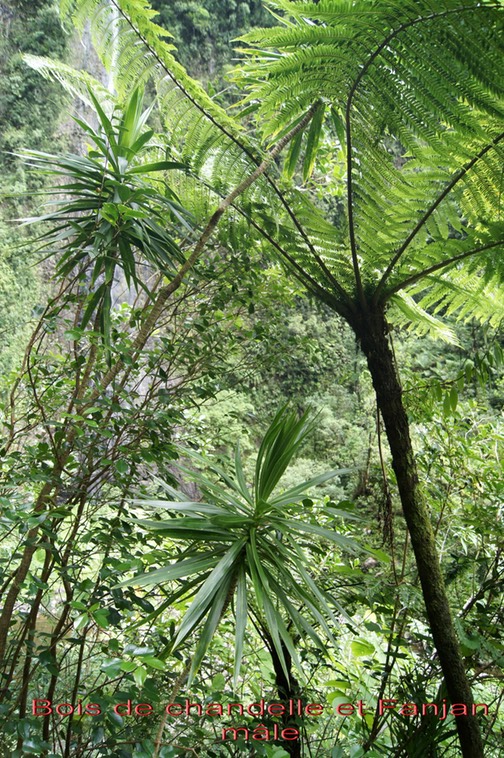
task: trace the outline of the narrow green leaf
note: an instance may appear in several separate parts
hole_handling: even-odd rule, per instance
[[[333,106],[332,106],[330,110],[332,119],[336,132],[342,150],[346,152],[346,134],[345,125],[342,118]]]
[[[202,631],[199,636],[198,644],[192,659],[191,667],[188,678],[188,686],[191,686],[194,677],[197,672],[217,628],[221,620],[226,607],[226,602],[232,589],[234,578],[232,573],[230,573],[215,595],[213,600],[211,609]]]
[[[168,566],[135,576],[120,583],[114,586],[114,589],[129,586],[148,586],[190,576],[198,572],[206,571],[210,568],[214,568],[223,550],[217,550],[212,552],[209,551],[203,554],[197,556],[173,563]]]
[[[243,563],[241,563],[238,570],[236,593],[235,620],[235,651],[234,664],[233,687],[235,691],[237,689],[240,672],[241,661],[242,659],[247,617],[247,597],[246,574]]]
[[[451,410],[454,412],[456,409],[458,402],[458,394],[456,386],[452,386],[450,393],[450,400]]]
[[[302,129],[290,143],[283,170],[284,175],[287,179],[291,179],[295,172],[296,166],[299,158],[304,132]]]
[[[217,506],[206,503],[189,501],[185,502],[144,499],[139,499],[131,501],[136,505],[175,511],[180,512],[189,512],[192,514],[200,513],[205,514],[226,515],[227,511]]]
[[[235,451],[235,470],[238,483],[241,493],[247,502],[251,505],[253,504],[253,499],[251,494],[247,486],[246,480],[244,475],[242,463],[241,458],[239,440],[238,440]]]
[[[159,161],[157,162],[147,163],[128,169],[128,174],[140,174],[152,172],[172,170],[174,169],[187,170],[187,165],[179,162],[167,161]]]
[[[95,311],[104,295],[106,288],[106,284],[101,284],[89,297],[86,308],[82,317],[80,328],[83,330],[88,323],[91,317]]]
[[[148,130],[138,137],[134,143],[129,146],[128,150],[129,154],[133,157],[138,155],[141,151],[144,146],[149,142],[154,135],[154,130]]]
[[[293,532],[300,531],[316,535],[335,543],[346,549],[354,551],[358,549],[357,543],[351,539],[334,531],[322,527],[297,520],[285,520],[285,523]]]
[[[234,573],[235,568],[234,563],[241,552],[246,542],[246,538],[241,538],[235,542],[222,558],[203,584],[193,600],[193,602],[183,618],[172,648],[174,649],[186,638],[197,625],[206,612],[223,583],[228,584],[229,576]]]
[[[285,505],[291,502],[296,502],[301,496],[306,494],[311,489],[323,483],[336,476],[344,475],[355,472],[356,469],[346,468],[348,469],[337,469],[326,472],[291,488],[283,492],[276,497],[270,498],[269,502],[277,506]]]

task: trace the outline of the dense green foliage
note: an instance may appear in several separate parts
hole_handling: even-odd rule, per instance
[[[502,449],[504,404],[501,192],[503,91],[500,67],[502,8],[491,2],[459,4],[408,0],[291,2],[274,0],[275,19],[256,2],[203,1],[151,4],[161,12],[155,20],[143,0],[60,0],[63,23],[90,36],[109,75],[109,86],[57,59],[65,50],[55,14],[47,3],[17,3],[4,44],[7,68],[20,74],[2,86],[7,103],[17,87],[27,93],[26,108],[16,97],[7,131],[12,149],[28,148],[25,165],[6,155],[5,187],[9,193],[42,187],[41,169],[52,174],[44,209],[17,198],[4,201],[7,215],[46,216],[39,255],[58,256],[37,325],[2,351],[3,423],[1,474],[0,755],[77,756],[312,756],[459,756],[458,719],[379,712],[379,698],[427,704],[447,698],[446,670],[427,601],[414,531],[405,513],[401,464],[410,469],[414,506],[421,501],[436,547],[445,586],[462,663],[477,702],[488,704],[488,715],[478,714],[487,756],[500,755],[504,641],[501,622],[503,519]],[[165,716],[165,705],[195,703],[277,702],[291,698],[324,705],[319,715]],[[26,257],[15,257],[5,230],[6,273],[0,294],[9,333],[37,301],[27,277]],[[76,146],[48,146],[62,98],[54,79],[85,105]],[[223,726],[296,728],[300,740],[223,740]],[[229,93],[213,97],[232,58],[230,39],[248,31]],[[64,712],[32,713],[33,698],[59,703],[94,703],[94,715]],[[401,445],[410,456],[405,464],[395,447],[387,397],[408,414]],[[393,367],[385,393],[380,386],[376,358],[383,338]],[[153,706],[149,716],[117,715],[113,706],[129,701]],[[366,712],[346,717],[335,709],[364,700]],[[479,756],[477,745],[461,734],[462,754]],[[144,112],[139,93],[143,87],[153,107]],[[242,109],[226,108],[240,90]]]
[[[14,220],[24,215],[31,206],[24,193],[39,190],[40,180],[30,181],[21,163],[13,154],[23,148],[45,149],[53,137],[56,124],[63,100],[60,88],[52,82],[45,81],[34,71],[28,69],[22,58],[23,54],[47,55],[59,58],[66,51],[66,40],[53,2],[44,0],[40,2],[2,2],[0,9],[1,30],[0,35],[0,263],[0,333],[3,347],[0,356],[0,374],[3,375],[19,363],[19,356],[31,330],[32,309],[38,298],[38,280],[27,250],[19,247],[24,238]]]
[[[259,0],[178,0],[174,3],[163,0],[154,0],[152,7],[160,13],[156,21],[171,33],[176,41],[179,59],[192,75],[207,81],[219,84],[223,73],[234,57],[233,42],[237,37],[255,26],[271,23],[271,18]]]

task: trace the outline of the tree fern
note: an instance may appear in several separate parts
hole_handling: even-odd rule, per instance
[[[331,270],[348,291],[357,286],[361,302],[367,298],[383,303],[425,270],[444,262],[450,267],[449,238],[458,233],[469,264],[471,249],[477,250],[477,268],[488,286],[493,288],[503,273],[494,249],[479,253],[490,235],[496,243],[504,238],[494,222],[500,212],[502,188],[503,121],[504,111],[502,78],[495,74],[502,69],[502,19],[500,3],[414,2],[347,2],[339,0],[293,3],[280,0],[270,5],[283,13],[280,27],[252,31],[244,37],[249,61],[237,71],[236,78],[250,91],[243,103],[257,103],[256,114],[266,140],[299,116],[307,104],[320,97],[329,102],[340,127],[338,136],[347,149],[346,245],[347,261],[352,260],[352,270],[336,261]],[[469,316],[470,309],[462,307],[464,290],[470,298],[475,265],[465,266],[469,279],[461,274],[459,257],[453,287],[445,291],[443,301],[461,316]],[[479,315],[497,320],[496,311],[503,315],[503,306],[492,297],[492,308],[478,307]],[[400,162],[390,150],[392,141],[403,147]],[[422,320],[422,330],[430,322],[436,331],[441,326],[432,317]],[[429,274],[429,284],[435,285],[437,278]],[[292,155],[288,173],[293,173]]]
[[[248,113],[252,112],[266,141],[275,141],[317,101],[324,101],[310,127],[293,142],[286,163],[287,176],[292,176],[299,161],[306,181],[313,170],[322,127],[327,138],[336,132],[346,154],[347,213],[343,223],[334,231],[304,194],[280,188],[274,173],[250,186],[241,198],[239,210],[262,236],[273,242],[300,279],[344,314],[356,287],[361,301],[368,297],[383,304],[422,273],[425,260],[430,259],[425,271],[444,261],[451,266],[451,256],[442,254],[442,243],[455,233],[465,239],[464,251],[480,250],[500,202],[502,183],[502,144],[503,88],[495,74],[502,62],[500,3],[414,2],[347,2],[343,0],[293,3],[281,0],[270,4],[283,25],[251,32],[244,39],[250,60],[236,72],[236,79],[250,90],[244,101]],[[181,158],[206,187],[202,196],[198,181],[179,178],[188,190],[184,203],[196,194],[200,210],[207,211],[254,169],[262,154],[233,119],[177,63],[168,33],[153,22],[154,13],[143,0],[60,0],[62,17],[82,28],[89,19],[95,46],[109,72],[115,66],[115,81],[120,99],[149,76],[155,81],[165,126]],[[33,60],[31,65],[66,81],[66,87],[83,90],[83,80],[60,67]],[[492,256],[476,253],[487,284],[493,286],[502,272]],[[401,166],[390,152],[390,142],[402,145]],[[422,323],[438,331],[442,327],[432,315]],[[457,292],[465,286],[458,275]]]
[[[428,512],[420,488],[398,373],[388,341],[388,318],[396,312],[403,323],[415,324],[420,331],[454,338],[440,317],[477,318],[499,324],[504,314],[502,249],[504,238],[501,216],[504,91],[501,2],[407,1],[377,2],[338,0],[295,2],[276,0],[270,5],[281,12],[279,28],[256,30],[246,35],[248,61],[237,71],[236,79],[249,90],[243,105],[253,105],[265,142],[298,118],[309,103],[322,98],[333,120],[325,124],[328,141],[335,129],[346,162],[345,217],[337,219],[338,255],[333,261],[326,248],[315,255],[284,233],[278,250],[312,291],[349,321],[366,356],[389,443],[401,502],[415,555],[430,625],[451,701],[473,702],[454,630]],[[462,754],[471,758],[484,756],[477,721],[469,717],[456,720]],[[328,195],[341,196],[340,178],[326,184]],[[284,173],[290,177],[295,173],[294,145]],[[331,162],[320,160],[320,169],[331,171]]]

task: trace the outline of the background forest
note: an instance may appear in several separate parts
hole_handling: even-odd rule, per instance
[[[470,172],[471,151],[490,156],[473,183],[451,199],[445,213],[438,204],[427,215],[421,266],[438,288],[435,254],[451,260],[449,295],[416,287],[418,272],[405,267],[391,274],[386,340],[400,375],[417,473],[433,533],[460,654],[475,702],[489,705],[478,717],[480,738],[451,715],[412,717],[394,710],[379,713],[379,698],[394,698],[398,703],[454,702],[413,550],[393,450],[363,331],[345,292],[355,294],[343,251],[349,234],[355,273],[358,251],[348,216],[348,176],[353,172],[347,123],[321,62],[302,57],[298,29],[329,57],[329,39],[315,40],[337,11],[336,39],[347,40],[347,19],[363,49],[439,3],[272,3],[269,12],[259,0],[153,0],[151,17],[142,1],[0,0],[0,402],[3,425],[0,474],[0,756],[500,756],[503,734],[502,41],[497,43],[500,3],[483,3],[496,16],[410,38],[411,70],[400,71],[405,50],[382,46],[390,87],[404,87],[404,114],[385,86],[382,105],[367,110],[358,99],[354,150],[371,166],[368,185],[358,174],[355,208],[382,221],[379,198],[396,189],[397,226],[356,224],[357,236],[394,246],[408,231],[412,198]],[[304,702],[324,704],[319,716],[162,716],[166,703]],[[466,35],[465,56],[454,52],[453,75],[464,90],[459,101],[429,78],[427,44],[450,51],[451,35]],[[222,739],[222,728],[297,728],[301,739]],[[372,273],[389,270],[378,254],[356,282],[355,297],[371,303]],[[146,717],[114,713],[114,705],[130,701],[153,707]],[[368,705],[365,715],[336,714],[336,707],[361,700]],[[85,706],[33,713],[32,700]],[[298,55],[297,89],[279,50]],[[475,247],[489,256],[463,269]],[[398,81],[409,72],[422,96]],[[377,97],[374,79],[361,102]],[[478,62],[483,38],[489,60]]]

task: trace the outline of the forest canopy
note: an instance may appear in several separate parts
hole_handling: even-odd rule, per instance
[[[37,0],[2,0],[0,136],[0,402],[2,418],[0,485],[0,756],[167,758],[183,756],[348,757],[499,756],[503,733],[503,408],[504,224],[502,217],[504,132],[503,3],[411,0],[176,0]]]

